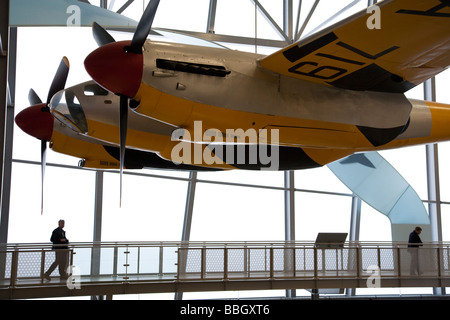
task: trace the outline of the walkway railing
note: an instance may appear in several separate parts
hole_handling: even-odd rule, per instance
[[[210,280],[221,281],[244,280],[311,280],[342,279],[365,280],[375,276],[384,279],[450,279],[450,243],[428,243],[417,249],[411,250],[406,243],[346,243],[341,246],[323,245],[319,247],[309,242],[234,242],[230,243],[198,242],[127,242],[75,243],[69,246],[68,263],[72,276],[67,283],[87,284],[145,282],[159,282],[168,281],[181,283]],[[36,286],[49,286],[61,284],[57,267],[51,276],[53,280],[47,281],[43,275],[55,259],[55,251],[47,244],[9,244],[0,248],[0,289]]]
[[[219,279],[226,280],[241,279],[311,279],[339,278],[366,279],[373,276],[388,278],[444,277],[450,278],[449,260],[450,256],[449,244],[426,244],[419,248],[408,248],[407,244],[380,243],[376,244],[362,243],[348,243],[340,247],[336,247],[323,245],[319,247],[311,243],[261,244],[250,244],[240,246],[226,245],[222,246],[182,247],[178,248],[178,269],[177,274],[179,280],[204,280]]]

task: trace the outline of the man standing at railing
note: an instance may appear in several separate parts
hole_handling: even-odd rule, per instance
[[[65,220],[59,220],[58,224],[58,228],[54,229],[51,236],[50,240],[53,244],[52,250],[55,250],[55,260],[48,270],[44,274],[44,278],[50,281],[51,280],[50,276],[57,266],[59,266],[59,272],[61,279],[67,279],[68,277],[66,272],[68,253],[68,245],[69,241],[66,237],[66,233],[63,229],[65,225]]]
[[[414,276],[417,271],[417,275],[420,275],[419,260],[419,253],[418,248],[422,245],[422,241],[419,235],[421,234],[422,229],[421,227],[417,227],[410,233],[408,243],[408,251],[411,255],[410,274]]]

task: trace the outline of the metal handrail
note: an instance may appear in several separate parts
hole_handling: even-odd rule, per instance
[[[252,241],[248,242],[93,242],[73,243],[69,244],[70,265],[80,265],[83,271],[80,275],[81,281],[111,282],[118,281],[143,281],[145,274],[154,281],[170,279],[174,281],[210,280],[259,279],[316,279],[343,278],[366,279],[370,276],[366,271],[370,265],[378,268],[383,277],[409,278],[410,258],[407,242],[347,242],[338,248],[317,247],[314,242],[304,241],[275,241],[267,242]],[[52,251],[52,245],[47,243],[27,243],[25,244],[7,244],[0,247],[0,286],[41,285],[47,284],[43,277],[44,271],[52,261],[47,258]],[[427,261],[420,261],[424,273],[421,277],[450,278],[450,243],[446,242],[425,242],[419,250]]]

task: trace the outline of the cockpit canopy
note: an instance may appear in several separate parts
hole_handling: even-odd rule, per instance
[[[78,133],[85,134],[88,132],[88,126],[84,112],[80,103],[73,91],[69,89],[59,91],[59,92],[54,95],[50,102],[50,110],[56,119]]]

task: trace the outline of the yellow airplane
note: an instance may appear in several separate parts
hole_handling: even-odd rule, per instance
[[[131,41],[117,42],[98,24],[93,25],[94,36],[100,46],[85,59],[85,66],[94,81],[63,90],[64,86],[52,91],[42,113],[53,126],[43,135],[24,130],[44,141],[50,141],[53,150],[82,158],[85,166],[104,168],[143,167],[157,165],[178,169],[255,169],[288,170],[318,167],[355,153],[393,148],[449,140],[450,105],[407,99],[403,93],[450,66],[450,4],[441,0],[385,0],[377,4],[382,22],[380,29],[370,29],[367,24],[370,14],[363,11],[309,37],[267,56],[218,48],[211,48],[146,40],[160,1],[152,0],[148,4]],[[30,116],[20,115],[16,121],[23,128]],[[73,133],[58,131],[56,124],[71,129]],[[87,154],[81,145],[92,145],[91,153]]]
[[[69,63],[68,59],[64,56],[51,87],[47,103],[43,103],[34,90],[30,88],[29,97],[30,107],[26,108],[17,115],[15,121],[22,130],[42,141],[42,161],[44,167],[47,141],[53,151],[81,158],[79,166],[88,168],[107,169],[119,169],[118,126],[118,117],[119,97],[101,87],[92,80],[63,90],[67,75]],[[147,151],[165,148],[166,144],[171,143],[170,135],[174,127],[133,112],[130,117],[129,142],[133,144],[135,140],[140,150],[130,149],[125,160],[125,167],[131,169],[151,168],[195,170],[211,170],[205,167],[205,168],[179,164],[163,159],[154,152]]]
[[[131,41],[116,42],[98,25],[93,30],[101,46],[85,59],[86,70],[99,85],[121,97],[120,109],[122,149],[129,144],[125,142],[128,108],[142,115],[173,125],[180,140],[194,144],[217,143],[251,143],[277,145],[288,148],[284,155],[296,169],[323,165],[352,153],[446,140],[450,137],[446,124],[450,116],[449,106],[439,104],[407,99],[403,93],[445,69],[450,63],[449,5],[444,1],[388,0],[378,3],[382,23],[381,29],[368,29],[367,22],[370,16],[366,11],[357,14],[310,37],[268,56],[221,49],[145,41],[160,1],[153,0],[149,3]],[[217,140],[205,139],[204,130],[216,133]],[[168,150],[159,150],[162,157],[170,159]],[[202,133],[195,132],[196,125],[200,120]],[[256,132],[256,140],[252,138],[248,132]],[[287,165],[275,169],[290,169]]]

